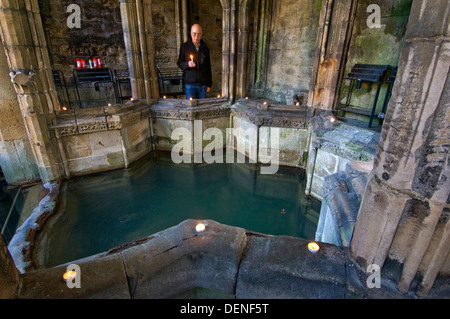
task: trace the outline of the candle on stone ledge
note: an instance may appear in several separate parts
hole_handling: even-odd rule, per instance
[[[196,226],[196,232],[200,233],[201,232],[205,231],[206,227],[207,226],[203,223],[198,223]]]
[[[312,242],[308,244],[308,249],[310,252],[315,254],[316,253],[319,251],[320,247],[317,243],[313,242]]]
[[[63,280],[67,282],[68,281],[69,281],[73,280],[76,276],[77,275],[76,271],[69,271],[63,274]]]

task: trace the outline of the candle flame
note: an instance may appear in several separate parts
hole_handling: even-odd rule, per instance
[[[195,228],[197,232],[202,232],[206,229],[206,225],[204,223],[201,223],[197,224]]]
[[[313,242],[312,242],[308,244],[308,250],[313,253],[315,253],[319,251],[320,247],[317,243]]]
[[[69,271],[63,274],[63,279],[67,281],[70,280],[71,280],[76,277],[76,271]]]

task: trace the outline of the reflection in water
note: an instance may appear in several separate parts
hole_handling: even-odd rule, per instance
[[[172,164],[170,153],[158,152],[150,154],[126,169],[77,178],[69,181],[66,186],[65,199],[51,229],[47,231],[48,244],[45,254],[47,259],[45,263],[47,267],[53,266],[102,252],[126,242],[145,237],[178,224],[187,219],[212,219],[218,222],[258,232],[275,235],[286,235],[314,239],[321,203],[304,195],[304,171],[299,169],[280,167],[279,173],[274,175],[259,175],[260,168],[253,164]]]

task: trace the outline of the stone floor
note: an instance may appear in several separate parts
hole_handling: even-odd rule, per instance
[[[224,225],[211,220],[202,221],[206,226],[205,231],[198,233],[195,228],[199,221],[187,220],[178,225],[134,243],[130,243],[104,253],[74,262],[80,267],[79,281],[72,281],[80,284],[80,288],[69,289],[62,277],[67,269],[67,265],[25,273],[21,277],[21,283],[18,294],[18,299],[53,298],[63,299],[82,298],[116,298],[120,299],[181,298],[294,299],[302,298],[339,299],[381,298],[385,299],[416,298],[411,295],[404,295],[398,292],[393,284],[381,278],[381,288],[368,288],[366,274],[355,265],[350,258],[347,249],[328,244],[321,244],[318,252],[314,254],[307,250],[308,241],[298,238],[283,236],[270,236],[249,232],[241,228]],[[431,297],[442,297],[433,292]]]

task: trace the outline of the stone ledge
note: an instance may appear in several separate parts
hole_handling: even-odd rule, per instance
[[[308,298],[353,298],[390,297],[405,298],[406,296],[392,290],[392,285],[387,285],[375,290],[366,288],[365,275],[349,257],[348,250],[329,244],[319,243],[321,247],[318,253],[312,254],[307,249],[308,240],[285,236],[273,236],[254,233],[241,228],[224,225],[211,220],[200,221],[206,224],[206,230],[199,234],[195,230],[198,220],[186,220],[177,225],[137,242],[135,246],[127,246],[77,261],[69,262],[80,266],[81,274],[81,288],[69,289],[62,280],[62,276],[66,269],[64,265],[52,268],[35,271],[21,275],[21,287],[18,295],[18,299],[57,298],[174,298],[199,288],[212,293],[217,296],[233,296],[237,298],[283,298],[287,299]]]
[[[199,119],[216,118],[230,115],[230,106],[225,98],[215,98],[211,99],[205,99],[189,101],[190,100],[170,99],[160,99],[158,103],[152,106],[151,111],[152,117],[169,119],[186,120],[190,121]]]
[[[232,106],[232,112],[234,116],[239,116],[245,118],[253,124],[259,126],[268,126],[288,128],[307,128],[309,124],[309,120],[314,112],[314,110],[305,107],[288,105],[272,104],[268,101],[266,105],[264,105],[262,100],[247,99],[242,99]]]
[[[125,105],[115,105],[100,107],[81,109],[76,109],[57,112],[56,116],[57,120],[57,124],[48,126],[50,130],[54,130],[58,132],[59,136],[65,136],[112,130],[120,130],[136,123],[150,116],[150,107],[158,100],[153,100],[149,102],[142,100],[128,101]]]

